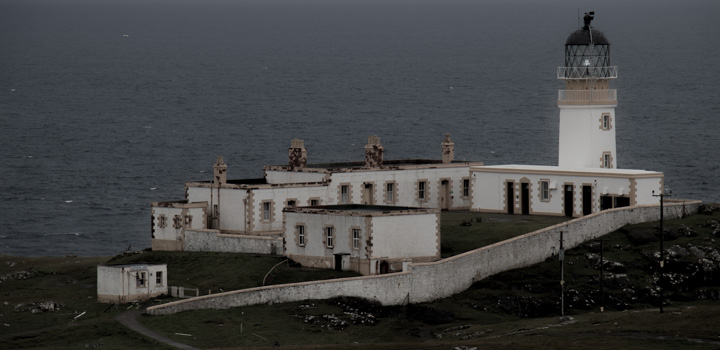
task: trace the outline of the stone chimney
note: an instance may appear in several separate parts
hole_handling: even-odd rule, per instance
[[[227,183],[227,165],[223,161],[223,156],[217,156],[217,160],[213,167],[214,169],[214,174],[213,185],[223,185]]]
[[[289,157],[289,171],[298,171],[302,169],[306,166],[307,162],[307,152],[304,146],[304,141],[300,139],[291,139],[291,146],[288,151]]]
[[[383,166],[383,153],[384,149],[380,142],[380,138],[376,136],[368,136],[368,143],[365,147],[365,163],[366,167],[371,168],[379,168]]]
[[[447,133],[444,135],[445,139],[441,144],[442,152],[442,163],[451,163],[454,159],[454,144],[451,139],[451,134]]]

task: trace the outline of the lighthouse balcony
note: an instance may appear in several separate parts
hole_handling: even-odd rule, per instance
[[[558,104],[576,105],[593,104],[617,104],[617,89],[604,89],[602,90],[558,90]]]
[[[601,66],[597,67],[583,66],[581,67],[558,67],[557,74],[557,78],[566,80],[577,79],[613,79],[617,78],[617,66]]]

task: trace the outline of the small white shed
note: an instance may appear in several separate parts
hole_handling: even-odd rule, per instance
[[[100,264],[97,268],[97,288],[98,302],[105,303],[113,303],[120,304],[129,302],[146,300],[150,298],[168,293],[167,278],[167,264],[153,264],[135,263],[133,264],[111,265],[105,266]]]

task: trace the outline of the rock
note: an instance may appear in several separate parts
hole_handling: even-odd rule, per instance
[[[684,257],[689,255],[690,253],[688,250],[683,247],[679,245],[675,245],[667,249],[666,248],[666,253],[667,253],[669,257],[675,258],[679,258]]]
[[[681,226],[677,231],[678,234],[685,237],[692,237],[697,236],[697,232],[692,228],[685,225],[681,225]]]
[[[718,210],[718,205],[716,204],[701,204],[698,209],[698,214],[710,215],[714,212]]]
[[[656,236],[655,233],[647,230],[635,230],[627,232],[626,236],[631,243],[636,246],[643,245],[648,243],[655,242],[659,240],[659,236]]]
[[[0,276],[0,282],[2,282],[8,279],[24,280],[29,279],[36,276],[36,272],[32,270],[27,270],[29,271],[21,271],[9,274],[2,276]]]

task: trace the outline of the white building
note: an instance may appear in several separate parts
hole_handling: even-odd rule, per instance
[[[610,43],[602,33],[589,25],[595,13],[591,12],[584,17],[585,25],[571,34],[565,43],[565,66],[558,68],[557,77],[565,82],[565,89],[559,90],[558,105],[560,109],[558,166],[505,165],[472,167],[473,193],[472,210],[484,212],[504,212],[514,214],[564,215],[574,217],[586,215],[605,209],[623,206],[654,203],[658,201],[652,197],[653,191],[660,193],[663,188],[663,174],[658,172],[617,169],[617,155],[615,146],[617,91],[610,88],[609,81],[617,77],[617,66],[610,66]]]
[[[284,210],[284,220],[286,224],[284,235],[284,254],[289,258],[307,267],[355,271],[364,275],[370,275],[404,270],[402,265],[412,262],[426,262],[440,259],[440,209],[433,209],[370,205],[333,205],[316,207],[288,208]]]
[[[135,301],[140,301],[168,293],[167,278],[167,264],[124,264],[122,265],[113,265],[105,266],[101,265],[97,267],[97,290],[98,302],[105,303],[113,303],[120,304]]]
[[[284,232],[283,209],[302,206],[351,204],[384,205],[427,208],[439,208],[448,210],[469,209],[471,205],[471,185],[469,168],[483,163],[454,161],[454,145],[449,134],[441,144],[442,158],[437,160],[418,159],[404,160],[383,160],[384,149],[377,137],[371,136],[365,148],[365,162],[336,163],[307,165],[307,153],[302,140],[293,140],[289,152],[289,161],[287,166],[265,166],[264,177],[259,179],[227,180],[227,167],[220,156],[214,166],[214,176],[212,181],[186,183],[186,199],[181,201],[152,203],[152,250],[191,250],[197,247],[214,251],[225,251],[216,245],[227,245],[219,241],[209,242],[208,234],[225,238],[229,235],[246,238],[253,237],[280,238]],[[188,245],[189,235],[204,235],[202,244]],[[260,246],[267,247],[275,246],[273,242],[261,241]],[[261,248],[269,251],[276,248]]]

